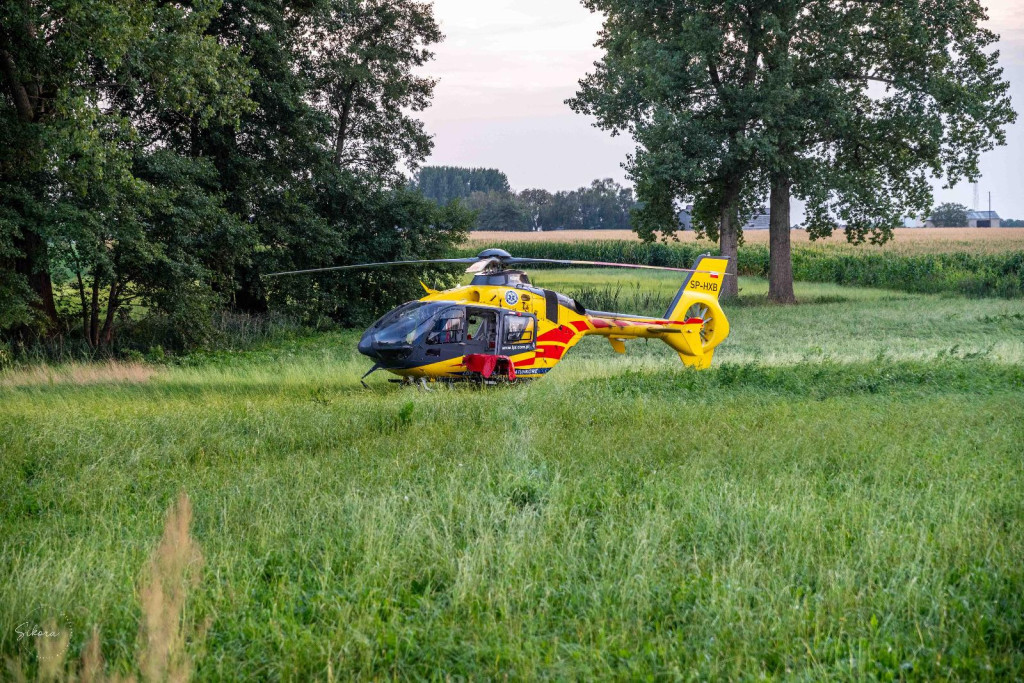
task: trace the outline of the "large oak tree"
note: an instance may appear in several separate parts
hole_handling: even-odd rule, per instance
[[[932,200],[928,176],[941,176],[951,183],[976,176],[978,154],[1004,141],[1003,126],[1015,119],[992,45],[997,36],[980,26],[986,15],[978,0],[876,0],[786,0],[715,2],[700,0],[584,0],[585,6],[606,16],[598,44],[606,53],[569,103],[614,133],[629,132],[639,144],[627,166],[644,206],[638,213],[638,231],[648,239],[677,230],[676,206],[692,198],[696,228],[720,239],[722,254],[736,256],[737,220],[768,193],[773,214],[771,298],[784,302],[793,300],[789,231],[789,199],[795,195],[808,201],[807,227],[815,238],[828,234],[841,222],[851,242],[886,241],[905,215],[926,213]]]

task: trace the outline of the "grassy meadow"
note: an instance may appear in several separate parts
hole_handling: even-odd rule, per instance
[[[184,606],[181,648],[200,680],[475,679],[1020,679],[1024,665],[1024,301],[798,283],[799,307],[767,306],[764,280],[743,277],[741,299],[727,307],[733,331],[707,372],[686,371],[667,346],[635,340],[621,357],[602,339],[586,339],[546,378],[511,388],[402,389],[378,374],[358,383],[369,363],[354,351],[359,331],[287,336],[255,347],[199,353],[165,364],[12,369],[0,374],[0,653],[31,674],[38,664],[14,628],[34,614],[60,615],[72,628],[67,659],[81,659],[94,626],[108,673],[136,673],[148,657],[139,624],[152,622],[148,561],[162,534],[166,511],[183,491],[191,500],[191,540],[201,552]],[[676,275],[549,270],[535,273],[535,282],[577,295],[588,305],[660,314],[679,285]]]

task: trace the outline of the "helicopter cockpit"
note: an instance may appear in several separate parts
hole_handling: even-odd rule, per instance
[[[442,301],[413,301],[405,304],[393,310],[374,323],[364,334],[359,344],[359,351],[386,367],[401,367],[412,364],[443,360],[471,353],[497,353],[500,312],[485,307],[469,306]]]

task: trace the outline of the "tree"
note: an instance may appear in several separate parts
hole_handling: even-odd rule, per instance
[[[938,206],[932,214],[931,220],[936,227],[966,227],[968,222],[967,211],[967,207],[956,203],[945,203]]]
[[[476,212],[476,229],[485,230],[510,231],[525,231],[530,230],[529,218],[526,207],[518,200],[516,196],[506,192],[489,191],[491,192],[474,192],[465,203],[467,207]]]
[[[367,261],[440,257],[467,233],[473,214],[457,206],[442,208],[405,188],[407,171],[416,169],[430,149],[430,140],[414,115],[429,103],[434,81],[417,73],[440,36],[429,4],[404,0],[312,0],[300,3],[254,0],[170,4],[163,0],[35,2],[24,0],[0,5],[0,281],[0,327],[27,338],[31,327],[52,333],[75,327],[92,346],[110,345],[135,303],[170,325],[183,344],[199,342],[214,307],[229,304],[249,313],[284,309],[308,321],[361,322],[414,291],[416,270],[331,279],[303,278],[267,287],[260,275],[272,271]],[[51,279],[61,277],[60,298],[53,298]],[[69,319],[58,321],[58,312],[78,309]]]
[[[23,338],[31,327],[49,334],[59,331],[51,278],[57,265],[76,273],[85,338],[94,346],[109,343],[114,317],[126,302],[124,273],[134,272],[133,285],[145,288],[154,272],[152,260],[166,257],[170,251],[150,222],[170,192],[139,174],[143,164],[173,142],[172,135],[230,120],[246,107],[246,71],[235,49],[223,46],[205,32],[216,11],[215,4],[186,8],[153,0],[132,3],[71,1],[59,3],[5,2],[0,23],[0,63],[4,75],[0,112],[6,145],[0,152],[0,230],[6,235],[0,242],[12,263],[2,264],[0,281],[18,297],[0,304],[7,327],[18,325]],[[215,210],[220,198],[207,186],[203,201]],[[180,167],[173,183],[177,188],[192,175]],[[167,305],[177,305],[183,299],[171,296]]]
[[[799,125],[792,125],[802,134],[789,157],[779,155],[776,172],[793,181],[794,191],[807,201],[807,227],[813,239],[831,234],[837,222],[844,223],[850,243],[885,243],[904,216],[927,214],[933,201],[928,175],[942,176],[949,185],[978,176],[978,155],[1005,141],[1004,127],[1016,119],[992,44],[999,38],[979,25],[988,17],[978,0],[890,2],[853,4],[831,3],[812,12],[810,40],[795,41],[787,54],[794,75],[795,88],[816,100],[816,111],[801,116],[794,105],[789,114]],[[799,20],[793,19],[789,35],[805,34]],[[806,72],[816,70],[820,76],[808,78]]]
[[[606,53],[570,104],[578,111],[595,115],[604,128],[632,133],[639,145],[628,166],[644,206],[637,212],[638,233],[649,239],[674,232],[677,203],[693,197],[695,226],[712,237],[718,231],[723,255],[735,256],[735,221],[768,192],[773,209],[771,298],[793,301],[788,208],[793,193],[808,202],[808,228],[814,237],[826,235],[842,220],[850,242],[885,241],[902,216],[926,211],[931,199],[927,173],[944,173],[948,183],[977,174],[977,154],[1005,140],[1002,126],[1014,119],[995,55],[986,51],[996,36],[978,25],[986,15],[977,0],[845,2],[841,0],[777,0],[765,3],[714,3],[701,0],[649,3],[638,0],[586,0],[584,5],[607,16],[599,41]]]
[[[550,203],[542,210],[540,220],[545,230],[558,229],[576,230],[583,229],[582,214],[580,203],[580,195],[578,191],[560,191],[553,194]]]
[[[580,90],[568,103],[575,111],[596,116],[598,124],[616,134],[627,130],[639,144],[626,168],[635,185],[641,206],[635,213],[636,229],[644,239],[654,240],[656,233],[671,234],[677,227],[678,202],[692,198],[695,230],[719,241],[722,255],[730,257],[730,277],[725,278],[722,296],[733,296],[738,292],[735,274],[742,210],[753,201],[752,177],[756,144],[751,138],[751,125],[757,115],[751,90],[758,72],[757,24],[761,9],[748,11],[738,4],[700,1],[651,3],[639,0],[584,0],[585,6],[606,16],[597,44],[606,52],[594,71],[580,81]]]
[[[550,206],[553,200],[551,193],[543,189],[527,189],[519,193],[519,200],[525,211],[527,216],[530,229],[536,231],[543,230],[545,226],[544,221],[547,210]]]
[[[376,177],[398,183],[405,181],[400,169],[403,164],[412,169],[430,153],[432,142],[421,121],[411,115],[429,106],[436,80],[415,73],[433,57],[430,47],[443,39],[429,3],[412,0],[315,0],[307,12],[290,10],[295,38],[289,42],[296,56],[298,67],[309,83],[308,94],[315,108],[328,116],[333,130],[334,163],[341,168],[368,171]]]
[[[590,186],[578,190],[582,229],[625,230],[631,229],[630,212],[635,206],[632,191],[619,185],[611,179],[594,180]]]
[[[255,71],[251,89],[256,108],[242,115],[237,125],[209,129],[200,139],[201,153],[215,161],[230,209],[246,219],[253,244],[234,273],[229,294],[233,306],[242,312],[261,313],[271,309],[284,310],[309,323],[331,320],[344,324],[363,322],[402,297],[411,297],[418,273],[414,268],[367,274],[329,275],[269,281],[260,277],[263,273],[361,262],[439,257],[461,240],[471,225],[472,214],[457,208],[441,211],[434,203],[407,191],[405,172],[416,169],[429,151],[430,143],[414,114],[429,103],[434,81],[415,73],[431,56],[428,47],[441,38],[427,4],[404,0],[363,2],[328,0],[289,4],[268,0],[243,0],[226,4],[210,30],[224,43],[240,46]]]
[[[510,193],[511,189],[506,175],[497,169],[481,168],[470,168],[446,166],[426,166],[419,169],[414,185],[424,196],[440,204],[444,204],[457,199],[465,199],[475,192],[489,192]]]

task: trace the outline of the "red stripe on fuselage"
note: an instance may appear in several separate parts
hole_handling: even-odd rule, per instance
[[[536,353],[537,357],[547,358],[557,360],[561,359],[567,347],[551,344],[539,345]]]
[[[576,333],[569,329],[561,326],[558,327],[542,334],[538,337],[538,341],[543,342],[550,342],[567,343],[573,339],[576,335]]]

